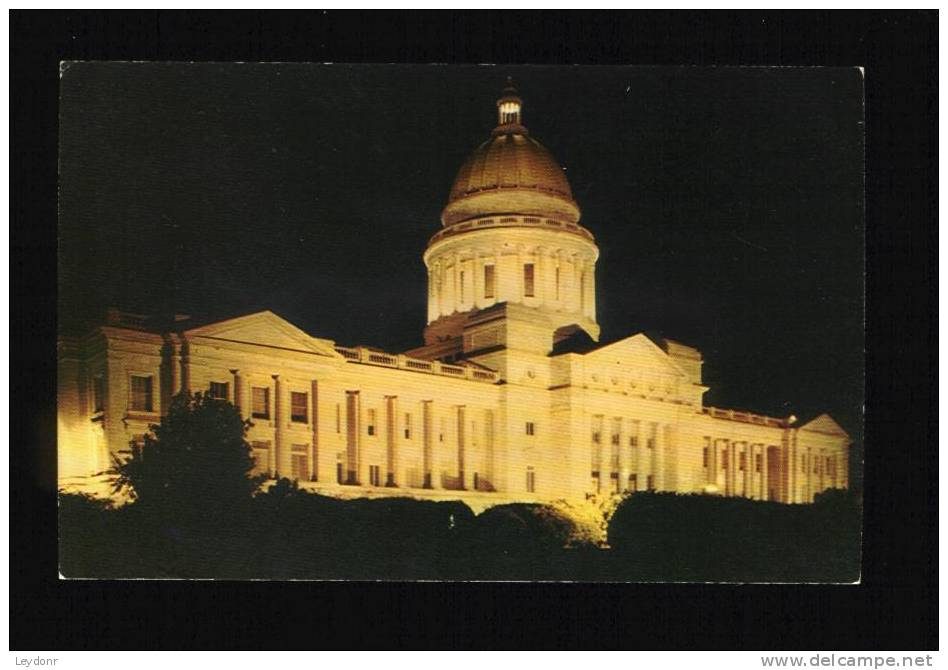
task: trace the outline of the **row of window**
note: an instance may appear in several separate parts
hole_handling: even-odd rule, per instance
[[[251,387],[251,414],[252,418],[267,420],[271,419],[270,398],[270,387]],[[290,391],[290,421],[297,423],[309,423],[309,394],[305,392]]]
[[[729,463],[729,455],[727,450],[722,450],[720,462],[722,470],[727,470]],[[757,473],[761,473],[762,463],[762,458],[761,454],[754,454],[754,468]],[[739,470],[744,471],[747,466],[747,455],[744,451],[739,454]],[[703,467],[709,468],[709,448],[704,446],[703,453]]]
[[[290,478],[298,480],[308,480],[311,476],[315,479],[315,471],[311,472],[309,464],[309,444],[292,444],[291,449],[291,467]],[[267,440],[256,440],[251,443],[254,462],[253,473],[269,475],[271,471],[270,464],[271,442]],[[368,465],[369,485],[382,486],[381,470],[379,465]],[[532,493],[536,491],[536,473],[533,466],[526,466],[526,491]],[[346,453],[342,452],[337,455],[337,483],[347,483],[344,470],[343,459]],[[479,473],[474,472],[473,477],[473,485],[475,490],[480,490],[481,484]]]
[[[311,473],[309,465],[309,444],[292,444],[291,449],[291,456],[290,460],[291,468],[290,476],[293,480],[309,480],[312,475],[315,479],[315,471]],[[251,443],[254,462],[253,474],[270,474],[270,453],[271,445],[270,441],[258,440]]]
[[[829,456],[814,456],[804,454],[801,458],[801,473],[806,475],[809,470],[808,463],[812,461],[812,474],[821,474],[820,464],[824,465],[822,473],[832,477],[836,476],[836,466],[835,457]],[[720,456],[720,469],[727,471],[729,464],[729,454],[728,450],[722,450]],[[762,469],[762,454],[754,454],[754,469],[756,473],[760,473]],[[747,455],[745,451],[739,454],[739,471],[745,471],[747,464]],[[709,468],[709,447],[703,447],[703,468]]]
[[[808,464],[812,462],[812,474],[825,474],[831,477],[836,477],[836,458],[832,456],[824,456],[803,454],[801,457],[801,473],[806,475],[809,469]]]
[[[131,375],[129,409],[136,412],[155,412],[153,375]],[[270,405],[270,389],[266,387],[251,387],[252,418],[269,419],[271,414]],[[290,420],[299,423],[309,423],[308,393],[292,391],[290,395]],[[93,413],[103,412],[105,407],[105,383],[102,375],[96,375],[93,379]],[[226,382],[210,382],[208,392],[209,397],[230,401],[230,384]]]
[[[628,436],[628,446],[634,448],[639,446],[639,430],[640,422],[635,420],[626,420],[620,417],[612,417],[611,422],[611,444],[616,447],[621,446],[623,430],[623,424],[628,421],[632,426]],[[591,439],[594,445],[602,444],[604,427],[607,418],[602,415],[592,415],[592,430]],[[646,447],[653,450],[656,445],[656,439],[658,428],[657,424],[646,424]]]
[[[535,297],[536,293],[535,268],[535,263],[525,263],[522,267],[523,293],[524,297]],[[483,265],[483,299],[494,299],[496,294],[496,271],[494,265]],[[458,293],[460,302],[465,302],[466,272],[462,269],[458,274]],[[560,268],[556,266],[554,283],[556,300],[560,300]],[[585,272],[580,277],[580,298],[585,301]],[[441,287],[439,279],[438,284],[439,291]],[[432,292],[435,284],[431,283]]]
[[[635,448],[639,446],[639,439],[637,435],[630,435],[628,439],[628,446]],[[614,446],[621,446],[621,435],[617,433],[613,433],[611,436],[611,444]],[[645,443],[646,449],[655,449],[656,439],[653,437],[647,437]],[[601,444],[602,439],[601,432],[594,431],[592,435],[592,442],[595,444]]]
[[[632,473],[628,475],[627,484],[627,490],[634,492],[640,490],[655,491],[655,486],[654,475],[650,474],[646,475],[643,489],[639,489],[639,482],[638,473]],[[602,490],[603,484],[598,470],[592,470],[591,475],[593,482],[593,489],[596,491]],[[616,492],[620,492],[621,488],[621,480],[618,472],[611,472],[610,479],[612,482],[612,489]]]

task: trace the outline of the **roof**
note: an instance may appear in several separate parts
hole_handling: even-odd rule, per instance
[[[460,167],[449,194],[448,203],[442,214],[443,225],[449,226],[473,219],[501,215],[543,216],[574,224],[579,221],[580,213],[563,170],[552,154],[519,123],[509,123],[496,126],[490,138],[477,147]],[[505,97],[501,99],[520,100],[512,94],[507,95],[505,88]]]

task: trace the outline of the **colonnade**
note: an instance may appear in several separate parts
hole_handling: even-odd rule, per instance
[[[669,486],[669,470],[675,468],[667,456],[669,445],[667,424],[617,417],[607,418],[603,415],[594,415],[592,419],[593,425],[593,456],[592,471],[598,473],[598,493],[652,490],[667,490]],[[609,429],[607,440],[605,433],[607,420]]]
[[[488,249],[468,249],[440,254],[432,261],[428,271],[429,292],[428,303],[428,323],[450,314],[484,308],[504,301],[576,312],[595,321],[595,260],[580,253],[542,247],[505,249],[499,245]],[[525,268],[532,264],[532,280]]]
[[[421,442],[422,488],[430,489],[473,490],[491,490],[495,470],[494,455],[495,437],[494,412],[490,409],[474,410],[461,403],[437,407],[434,400],[422,400],[421,404]],[[362,418],[362,392],[355,390],[346,391],[346,477],[343,483],[353,485],[364,485],[363,474],[366,466],[364,454],[365,431]],[[410,487],[413,483],[403,481],[402,454],[404,443],[399,430],[399,397],[394,395],[385,395],[385,425],[382,433],[385,447],[385,487]],[[449,471],[442,471],[441,465],[447,462],[453,463]]]

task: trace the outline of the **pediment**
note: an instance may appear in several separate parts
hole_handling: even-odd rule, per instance
[[[683,369],[656,344],[644,334],[639,333],[596,349],[584,355],[591,361],[603,364],[611,363],[625,367],[647,368],[656,372],[683,378],[689,378]]]
[[[313,337],[284,319],[269,311],[263,311],[202,326],[184,332],[187,338],[206,338],[273,348],[311,353],[333,357],[339,357],[332,341]]]
[[[849,437],[847,432],[828,414],[823,413],[805,424],[800,426],[800,430],[805,430],[843,437]]]

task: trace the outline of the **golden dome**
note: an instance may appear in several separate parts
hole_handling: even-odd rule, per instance
[[[462,165],[453,183],[447,205],[442,214],[442,224],[449,226],[468,220],[496,215],[518,215],[541,216],[576,224],[581,212],[572,197],[571,189],[561,167],[546,148],[530,136],[526,128],[521,125],[520,100],[509,84],[498,103],[499,124],[494,130],[490,139],[479,146]]]

